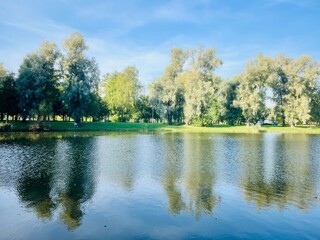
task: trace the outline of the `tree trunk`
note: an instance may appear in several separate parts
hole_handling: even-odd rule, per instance
[[[246,126],[249,127],[250,127],[250,119],[247,119]]]
[[[172,125],[172,116],[170,111],[167,111],[167,120],[169,125]]]
[[[285,126],[286,125],[285,120],[284,110],[283,112],[282,110],[282,126]]]

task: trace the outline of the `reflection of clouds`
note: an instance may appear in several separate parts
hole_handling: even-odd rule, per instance
[[[136,144],[136,135],[129,134],[129,135],[120,136],[116,136],[109,138],[97,138],[97,150],[96,154],[98,155],[100,168],[100,177],[110,182],[114,182],[128,191],[132,191],[134,189],[136,173],[137,164],[138,158]]]
[[[271,181],[274,173],[275,167],[275,161],[277,157],[276,155],[275,157],[276,152],[274,151],[276,150],[277,138],[280,136],[276,134],[265,134],[263,135],[264,147],[264,156],[264,162],[263,166],[264,170],[264,181],[269,182]]]
[[[316,136],[265,135],[259,134],[246,135],[220,134],[183,134],[177,133],[145,134],[119,133],[102,136],[53,139],[46,139],[16,141],[13,145],[17,151],[5,151],[3,163],[7,164],[12,163],[16,170],[10,170],[5,180],[1,178],[1,185],[10,189],[17,182],[17,192],[20,202],[14,208],[20,210],[20,205],[29,209],[30,222],[35,223],[34,217],[38,218],[44,223],[55,227],[57,217],[63,228],[78,236],[84,237],[107,232],[109,238],[137,237],[164,238],[169,235],[173,238],[183,238],[187,236],[210,237],[223,226],[231,227],[230,232],[247,228],[253,221],[265,224],[264,219],[270,219],[270,213],[277,217],[286,215],[287,219],[276,220],[284,224],[298,216],[313,220],[313,215],[306,215],[304,211],[291,210],[293,206],[304,210],[316,205],[319,200],[315,199],[319,190],[319,154],[320,138]],[[5,176],[5,167],[0,164],[0,173]],[[274,223],[266,222],[267,226],[278,227]],[[316,209],[307,213],[316,215]],[[8,204],[9,200],[3,200],[4,204]]]

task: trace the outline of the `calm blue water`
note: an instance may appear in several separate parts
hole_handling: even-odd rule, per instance
[[[320,239],[320,136],[306,135],[258,134],[189,134],[171,133],[141,134],[112,133],[86,134],[50,134],[0,135],[0,239],[210,239],[214,238],[227,239],[231,238],[258,239]]]

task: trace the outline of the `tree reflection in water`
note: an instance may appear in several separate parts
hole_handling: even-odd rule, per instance
[[[194,214],[195,214],[196,218],[200,218],[202,214],[211,214],[219,199],[214,195],[213,189],[215,178],[214,167],[215,161],[213,153],[214,149],[213,150],[214,145],[212,141],[205,136],[201,137],[199,136],[185,135],[184,142],[184,181],[189,201],[188,205],[188,209]]]
[[[266,134],[264,141],[250,141],[250,151],[248,146],[243,146],[249,143],[244,141],[242,148],[241,162],[243,168],[242,183],[246,200],[255,202],[257,208],[264,208],[274,205],[281,209],[285,208],[287,205],[291,204],[301,209],[307,209],[314,200],[316,193],[314,185],[315,181],[312,177],[311,160],[309,157],[309,148],[310,144],[308,141],[309,137],[300,136],[300,140],[298,146],[292,135],[273,135],[272,142]],[[271,142],[274,144],[272,148],[267,143]],[[271,164],[266,164],[266,162],[271,162]]]
[[[67,168],[62,169],[64,172],[64,187],[59,192],[59,202],[63,207],[63,212],[60,213],[60,218],[67,226],[70,231],[80,226],[82,218],[84,214],[81,205],[93,197],[95,187],[94,170],[94,163],[95,159],[94,154],[94,139],[90,138],[72,138],[67,141],[66,153],[64,153],[68,158],[63,160],[67,161]]]
[[[37,145],[34,147],[30,148],[26,142],[22,140],[21,144],[29,151],[24,153],[20,155],[20,160],[22,164],[22,169],[24,169],[19,178],[17,182],[17,191],[19,195],[21,202],[25,204],[27,208],[33,208],[38,218],[45,220],[51,218],[53,210],[56,208],[56,205],[52,199],[51,193],[52,183],[53,185],[52,178],[54,174],[53,167],[53,160],[55,144],[55,141],[47,140],[45,146],[36,142],[31,144]],[[33,164],[29,165],[31,161]],[[49,148],[49,152],[47,151]]]
[[[205,134],[164,134],[155,138],[151,150],[141,152],[151,154],[144,159],[151,159],[143,164],[151,164],[143,167],[140,162],[139,147],[144,147],[145,138],[125,135],[105,138],[98,144],[95,137],[70,137],[58,139],[50,138],[15,141],[15,148],[19,151],[15,160],[10,162],[11,152],[5,152],[7,158],[4,162],[16,166],[16,170],[5,174],[5,168],[0,168],[0,176],[4,176],[2,183],[10,182],[17,174],[16,186],[18,195],[22,205],[33,210],[38,218],[44,221],[51,219],[55,211],[59,211],[58,215],[60,222],[67,226],[68,230],[72,231],[80,226],[85,214],[84,204],[93,197],[96,187],[96,181],[102,184],[118,186],[124,191],[124,197],[129,191],[132,197],[136,192],[137,183],[142,184],[144,174],[150,174],[144,171],[159,171],[152,181],[160,181],[157,176],[161,176],[161,184],[168,201],[167,209],[170,214],[177,215],[185,212],[190,213],[197,219],[204,215],[211,215],[222,200],[216,194],[215,184],[230,184],[237,189],[243,192],[245,200],[253,203],[259,209],[273,208],[284,209],[290,206],[295,206],[300,209],[307,210],[314,202],[317,195],[319,167],[319,156],[316,151],[320,144],[320,140],[314,140],[309,136],[299,135],[299,141],[292,135],[263,134],[245,135],[222,135],[216,136]],[[96,173],[96,162],[103,171],[100,175]],[[243,195],[235,196],[233,200],[240,201]],[[154,153],[159,153],[157,158],[152,159]],[[96,180],[97,176],[104,179]]]
[[[181,173],[182,171],[181,166],[183,166],[183,155],[180,150],[182,149],[182,142],[180,138],[172,137],[168,137],[164,143],[164,147],[166,150],[164,155],[164,159],[165,165],[163,179],[162,181],[165,192],[168,198],[168,211],[172,214],[178,214],[186,208],[181,192],[180,186],[177,185],[181,177]]]
[[[35,211],[38,217],[45,220],[51,218],[53,210],[61,204],[63,210],[60,214],[61,221],[66,225],[69,230],[73,230],[80,226],[84,213],[81,206],[92,197],[95,189],[94,172],[94,147],[92,138],[69,138],[60,142],[48,140],[50,144],[42,145],[32,148],[38,151],[31,154],[37,158],[32,160],[33,164],[25,169],[18,182],[17,188],[21,201],[25,203],[27,208],[32,207]],[[24,161],[30,161],[27,157]],[[44,152],[46,154],[41,156]]]
[[[215,178],[214,177],[214,169],[213,146],[210,140],[211,139],[195,137],[187,134],[181,139],[174,137],[170,138],[166,138],[166,142],[164,146],[166,150],[165,155],[165,170],[163,182],[163,186],[168,197],[168,209],[171,214],[178,214],[183,210],[187,210],[193,214],[198,220],[202,214],[212,214],[214,208],[218,202],[218,198],[214,196],[213,187]],[[187,196],[183,196],[181,190],[185,190]]]

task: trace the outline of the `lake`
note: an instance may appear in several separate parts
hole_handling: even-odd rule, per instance
[[[254,239],[320,239],[320,136],[314,135],[266,134],[211,134],[158,132],[160,133],[64,133],[42,134],[12,134],[0,135],[0,239],[210,239],[214,238],[223,239],[235,238]]]

